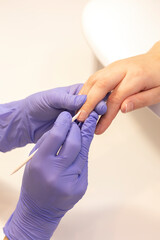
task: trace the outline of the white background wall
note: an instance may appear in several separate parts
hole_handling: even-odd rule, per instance
[[[89,187],[87,193],[80,203],[64,218],[55,235],[55,239],[59,240],[66,239],[74,240],[83,239],[106,239],[110,240],[155,239],[160,239],[160,232],[159,228],[160,214],[160,120],[147,109],[143,109],[126,115],[120,113],[111,126],[102,136],[96,136],[91,148],[89,162]],[[30,0],[26,1],[14,0],[0,1],[0,99],[1,103],[23,98],[32,93],[60,86],[83,82],[98,68],[98,64],[86,43],[81,30],[81,13],[87,0],[76,1],[70,0],[66,1],[62,0]],[[13,169],[26,158],[32,145],[0,155],[0,224],[6,220],[14,208],[18,198],[23,170],[13,176],[9,176]]]

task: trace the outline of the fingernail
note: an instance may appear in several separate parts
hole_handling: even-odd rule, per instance
[[[126,103],[125,109],[125,113],[129,112],[133,110],[133,106],[134,107],[132,102],[127,102],[129,103]]]
[[[88,113],[84,110],[81,110],[81,112],[78,118],[78,121],[83,121],[88,117]]]

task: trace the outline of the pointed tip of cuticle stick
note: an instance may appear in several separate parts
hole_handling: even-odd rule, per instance
[[[18,171],[24,166],[25,166],[28,161],[32,159],[32,158],[38,150],[38,148],[25,160],[27,161],[25,161],[17,168],[10,174],[10,176],[14,174]]]

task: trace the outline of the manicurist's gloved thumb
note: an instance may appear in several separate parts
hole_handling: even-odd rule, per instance
[[[60,96],[58,92],[57,91],[57,95],[55,92],[54,99],[54,106],[59,109],[66,109],[71,111],[75,111],[79,109],[80,109],[80,108],[85,102],[87,98],[87,96],[85,95],[74,95],[70,93],[64,92],[65,93],[61,95],[61,98]]]
[[[42,160],[44,155],[45,157],[51,155],[55,156],[62,145],[64,143],[68,133],[71,127],[72,121],[72,117],[70,113],[68,112],[62,112],[58,117],[52,128],[46,133],[44,137],[43,144],[41,144],[41,146],[38,151],[42,158]],[[39,141],[36,145],[38,145]],[[40,138],[39,142],[41,140]],[[43,136],[42,137],[43,139]]]

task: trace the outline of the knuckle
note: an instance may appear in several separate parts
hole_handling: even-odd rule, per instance
[[[106,88],[106,83],[105,79],[99,79],[96,83],[97,88],[104,89]]]
[[[54,177],[53,175],[50,177],[47,176],[46,181],[46,186],[51,189],[58,192],[59,190],[59,179],[57,175],[55,173]]]
[[[52,138],[56,139],[57,142],[61,141],[63,139],[63,135],[62,135],[61,131],[50,131],[50,138]]]
[[[138,67],[130,72],[129,77],[130,75],[130,83],[133,85],[137,84],[137,87],[138,85],[140,89],[145,90],[147,82],[147,80],[151,78],[151,76],[149,72],[145,67],[141,66],[142,67]]]
[[[143,67],[142,66],[140,67],[136,67],[136,70],[134,72],[134,77],[141,78],[144,76],[145,71]]]
[[[67,184],[65,188],[62,189],[62,193],[64,197],[64,198],[69,199],[74,197],[74,193],[72,184],[70,183],[68,184]]]
[[[52,178],[48,177],[46,178],[45,179],[45,184],[48,189],[52,190],[54,190],[52,189],[57,190],[57,185],[58,187],[57,182],[55,177],[54,180],[52,176]]]
[[[37,174],[41,172],[40,164],[36,164],[38,163],[36,161],[32,161],[31,163],[30,161],[29,170],[31,174]]]
[[[109,98],[108,97],[107,103],[114,104],[120,104],[121,102],[121,94],[118,92],[114,93],[112,93]]]
[[[137,66],[133,67],[133,70],[131,70],[131,75],[133,80],[137,79],[137,80],[141,79],[141,81],[142,81],[149,77],[149,73],[145,66],[141,65],[142,66]]]
[[[44,182],[47,188],[52,192],[57,192],[57,195],[61,190],[60,177],[59,173],[54,173],[53,175],[50,171],[50,173],[48,173],[48,176],[45,172],[44,177]]]
[[[81,185],[78,191],[78,194],[79,198],[83,197],[86,192],[88,184],[84,185]]]
[[[93,85],[96,81],[96,73],[92,75],[91,75],[87,81],[87,82],[89,85]]]
[[[29,167],[29,171],[30,177],[34,179],[35,177],[35,176],[39,178],[43,178],[43,168],[42,168],[40,163],[36,161],[32,160],[34,161],[30,162]]]
[[[69,142],[68,143],[70,147],[70,149],[74,149],[77,153],[78,152],[81,150],[81,145],[80,141],[74,141],[71,139],[67,141]]]

